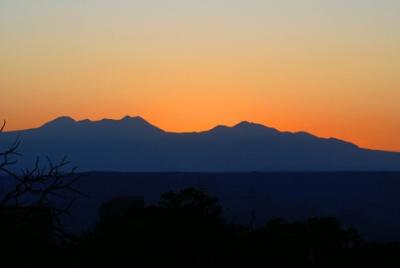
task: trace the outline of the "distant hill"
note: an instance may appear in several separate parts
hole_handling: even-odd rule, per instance
[[[20,151],[23,155],[19,165],[25,167],[31,165],[36,156],[48,156],[55,160],[68,156],[81,171],[140,171],[159,172],[163,171],[228,172],[271,171],[400,171],[400,153],[377,151],[360,148],[354,144],[332,138],[320,138],[305,132],[282,132],[262,125],[249,122],[242,122],[232,127],[218,126],[208,131],[188,133],[177,133],[167,132],[149,123],[141,117],[131,117],[127,116],[119,120],[104,119],[99,121],[82,120],[77,121],[69,117],[60,117],[35,129],[0,133],[0,147],[4,147],[18,137],[22,140]]]

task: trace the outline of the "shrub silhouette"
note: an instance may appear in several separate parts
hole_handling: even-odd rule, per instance
[[[112,265],[128,261],[140,266],[147,265],[159,265],[167,263],[176,267],[200,267],[216,261],[213,257],[224,232],[224,223],[221,216],[222,208],[217,204],[217,200],[194,188],[189,188],[177,193],[169,192],[162,195],[159,205],[142,208],[133,208],[122,217],[111,217],[101,219],[94,232],[87,237],[83,244],[83,248],[89,251],[83,255],[88,263],[92,263],[98,261],[98,254],[90,255],[94,252],[103,252],[99,255],[104,257],[100,262]]]
[[[76,261],[83,266],[96,264],[113,266],[146,267],[162,266],[181,267],[336,267],[381,267],[397,260],[400,249],[398,245],[370,244],[363,242],[355,230],[342,228],[335,218],[314,218],[297,222],[287,222],[281,219],[274,219],[259,227],[249,228],[245,226],[228,224],[222,217],[222,210],[216,199],[195,188],[189,188],[176,192],[169,192],[162,195],[159,204],[142,208],[134,207],[122,217],[103,218],[92,233],[87,234],[80,244]]]

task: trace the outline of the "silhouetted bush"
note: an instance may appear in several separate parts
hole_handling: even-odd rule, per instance
[[[96,264],[118,267],[147,267],[167,266],[172,267],[369,267],[373,264],[382,267],[396,263],[400,247],[396,244],[370,244],[363,242],[355,229],[343,229],[335,218],[314,218],[303,221],[290,223],[279,219],[271,220],[263,226],[255,228],[227,223],[222,216],[222,209],[215,198],[209,197],[206,193],[190,187],[179,192],[170,192],[163,194],[158,205],[140,208],[134,207],[122,217],[102,218],[93,232],[85,235],[77,250],[76,263],[83,266]]]
[[[38,255],[32,255],[24,267],[183,267],[187,268],[194,267],[399,267],[400,244],[368,243],[362,240],[355,230],[342,228],[335,218],[312,218],[304,221],[290,222],[280,219],[272,219],[263,226],[253,227],[230,224],[223,219],[223,211],[216,199],[195,188],[190,188],[175,192],[169,192],[162,195],[158,205],[144,206],[134,201],[131,208],[120,213],[104,213],[95,228],[89,232],[81,235],[78,241],[62,241],[48,245],[45,252],[33,251]],[[40,238],[32,236],[31,241],[40,242]],[[28,229],[28,233],[33,231]]]

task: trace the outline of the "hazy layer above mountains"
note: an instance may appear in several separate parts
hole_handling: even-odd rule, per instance
[[[0,145],[2,149],[18,137],[22,140],[20,151],[23,155],[18,165],[27,166],[32,164],[36,156],[47,156],[55,160],[66,156],[83,171],[93,170],[112,171],[191,171],[212,172],[277,171],[349,171],[400,170],[400,153],[377,151],[362,149],[353,144],[333,138],[327,139],[317,137],[305,132],[283,132],[261,125],[244,121],[232,127],[218,126],[208,131],[188,133],[176,133],[166,132],[149,123],[141,117],[131,117],[127,116],[119,120],[104,119],[99,121],[82,120],[78,122],[69,117],[60,117],[36,129],[8,132],[0,134]]]

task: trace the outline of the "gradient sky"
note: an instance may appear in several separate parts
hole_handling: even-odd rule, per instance
[[[281,0],[277,1],[259,0],[157,0],[130,1],[116,0],[0,0],[0,118],[8,119],[8,130],[36,127],[60,115],[69,115],[77,119],[119,118],[127,114],[140,115],[161,128],[173,131],[206,130],[218,124],[232,125],[242,120],[259,122],[282,130],[298,131],[303,130],[325,137],[332,136],[350,141],[364,147],[400,151],[400,1],[396,0]]]

